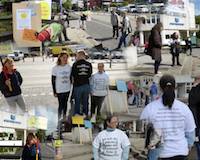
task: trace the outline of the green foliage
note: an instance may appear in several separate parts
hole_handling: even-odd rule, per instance
[[[37,130],[36,137],[37,135],[37,138],[41,141],[39,142],[44,142],[45,138],[45,131],[43,130],[39,130],[41,129]]]
[[[125,0],[122,4],[123,6],[127,6],[129,3],[126,1]]]
[[[200,15],[198,16],[195,17],[196,24],[200,25]],[[200,39],[200,31],[196,33],[196,36],[199,40]]]
[[[72,8],[72,4],[71,0],[67,0],[63,3],[63,7],[66,9],[71,9]]]

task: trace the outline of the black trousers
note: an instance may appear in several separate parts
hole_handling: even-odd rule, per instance
[[[58,93],[57,95],[59,104],[58,111],[58,119],[60,119],[62,114],[64,115],[62,116],[66,116],[67,109],[67,105],[68,99],[70,92],[65,92],[67,93]]]
[[[157,74],[158,72],[161,61],[162,60],[155,60],[154,67],[154,73]]]
[[[179,59],[179,54],[174,55],[176,54],[172,54],[172,65],[175,65],[175,57],[177,61],[177,65],[179,65],[180,64]]]
[[[91,96],[91,117],[93,113],[94,115],[95,113],[96,107],[97,109],[97,115],[101,115],[100,110],[101,112],[101,107],[104,100],[105,96]]]
[[[167,158],[161,158],[158,160],[187,160],[187,156],[186,156],[178,155],[180,156],[176,156]]]
[[[119,34],[119,27],[117,26],[113,26],[113,38],[115,37],[115,33],[117,38],[118,38]]]

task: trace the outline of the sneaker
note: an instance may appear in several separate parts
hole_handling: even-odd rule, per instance
[[[96,116],[94,114],[91,119],[92,124],[93,123],[96,123]]]

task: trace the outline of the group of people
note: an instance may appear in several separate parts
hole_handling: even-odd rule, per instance
[[[109,85],[109,79],[108,75],[104,72],[104,63],[98,63],[98,72],[92,75],[92,64],[86,60],[86,53],[83,51],[79,51],[76,56],[76,60],[73,64],[72,67],[68,64],[68,60],[69,56],[66,52],[61,53],[58,58],[57,65],[53,67],[52,72],[52,84],[54,96],[58,98],[59,105],[58,110],[58,119],[66,119],[67,109],[67,104],[69,97],[71,91],[71,100],[74,99],[73,115],[82,115],[89,118],[89,95],[91,95],[91,105],[90,116],[95,122],[96,118],[96,113],[99,117],[101,112],[101,107],[105,97],[108,93]]]
[[[127,45],[127,40],[126,40],[128,35],[132,32],[132,28],[131,25],[130,20],[127,16],[126,12],[123,12],[122,15],[122,21],[120,21],[119,15],[114,11],[116,10],[112,10],[111,13],[111,22],[113,29],[113,38],[114,38],[118,39],[119,35],[119,29],[121,29],[121,37],[120,37],[118,45],[116,49],[120,49],[123,43],[125,48]]]

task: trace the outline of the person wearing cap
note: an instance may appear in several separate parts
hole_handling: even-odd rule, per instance
[[[145,145],[148,149],[148,158],[146,159],[152,160],[156,160],[160,157],[160,160],[186,160],[190,150],[193,145],[195,138],[195,129],[196,127],[193,115],[188,106],[175,98],[175,88],[176,84],[174,76],[169,75],[163,75],[160,79],[159,83],[163,93],[159,99],[152,102],[145,107],[140,116],[140,120],[144,120],[148,123],[152,123],[154,131],[150,135],[150,141]],[[159,140],[158,137],[155,144],[155,138],[152,138],[156,130],[159,131]]]
[[[16,113],[17,111],[17,105],[25,112],[27,111],[23,96],[22,95],[21,87],[23,80],[21,75],[15,68],[13,59],[9,58],[6,58],[3,63],[3,66],[2,71],[0,74],[0,90],[1,92],[4,96],[10,108],[10,112],[12,113]]]
[[[189,93],[189,97],[188,102],[189,102],[189,106],[195,118],[196,126],[197,124],[196,132],[196,136],[197,136],[199,140],[196,144],[197,156],[197,160],[200,160],[200,76],[196,78],[193,86]]]
[[[85,51],[78,51],[76,58],[76,62],[73,63],[71,74],[71,80],[73,84],[73,96],[75,100],[75,106],[74,115],[85,115],[87,118],[88,114],[88,102],[90,90],[89,80],[92,74],[92,65],[90,62],[86,61],[86,55]],[[82,103],[82,113],[80,108]]]

